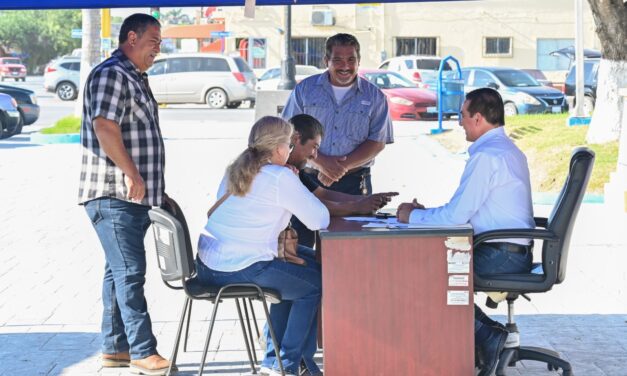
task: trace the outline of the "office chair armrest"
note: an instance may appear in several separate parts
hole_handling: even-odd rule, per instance
[[[487,231],[474,236],[473,246],[475,247],[480,244],[488,240],[515,238],[537,239],[548,240],[558,240],[559,238],[551,231],[540,229],[503,229],[499,230]]]
[[[547,228],[548,224],[548,218],[542,217],[534,217],[534,219],[536,227],[538,227]]]

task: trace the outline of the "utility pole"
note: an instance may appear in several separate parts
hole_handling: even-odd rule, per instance
[[[101,49],[102,53],[101,53],[103,60],[110,57],[111,45],[111,20],[110,9],[102,9],[101,14]]]
[[[291,5],[286,5],[285,16],[285,45],[284,58],[281,63],[281,78],[277,88],[280,90],[293,90],[296,85],[295,76],[295,63],[291,53]]]

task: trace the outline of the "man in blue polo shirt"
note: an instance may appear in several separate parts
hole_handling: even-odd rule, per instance
[[[326,136],[322,142],[316,158],[309,161],[313,168],[306,171],[314,180],[334,191],[355,195],[372,193],[370,170],[376,156],[384,149],[385,145],[393,142],[393,131],[385,95],[374,85],[357,76],[360,57],[360,44],[353,35],[340,33],[327,39],[324,62],[328,69],[324,73],[309,77],[298,84],[292,93],[281,116],[287,120],[298,114],[309,114],[322,123]]]

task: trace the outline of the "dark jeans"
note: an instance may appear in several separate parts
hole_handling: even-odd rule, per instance
[[[100,240],[105,254],[105,270],[102,290],[103,312],[101,329],[103,338],[102,353],[111,354],[129,351],[132,359],[141,359],[156,353],[157,342],[152,332],[151,322],[144,294],[144,288],[146,268],[146,254],[144,246],[144,238],[150,223],[148,215],[149,207],[111,198],[100,198],[85,203],[85,209]]]
[[[485,275],[507,273],[526,273],[530,272],[533,258],[531,247],[527,247],[527,250],[523,253],[515,253],[504,249],[500,249],[498,243],[483,243],[474,249],[474,274]],[[487,316],[479,307],[475,305],[475,336],[480,331],[485,331],[486,324],[482,321],[482,317]]]
[[[281,350],[280,355],[286,372],[297,373],[302,358],[314,374],[319,370],[313,361],[317,343],[317,315],[322,293],[320,264],[310,257],[314,254],[312,250],[299,247],[298,254],[307,261],[307,266],[302,266],[275,259],[271,261],[263,261],[255,263],[244,269],[232,272],[224,272],[212,270],[197,259],[197,277],[200,282],[210,285],[223,285],[235,283],[253,283],[266,288],[274,289],[281,294],[282,301],[278,304],[272,304],[270,310],[270,318]],[[271,368],[279,369],[271,338],[267,333],[266,342],[267,346],[265,357],[261,365]]]
[[[372,194],[372,186],[370,173],[370,169],[368,166],[367,168],[363,168],[345,176],[337,182],[326,188],[331,190],[354,195],[363,195],[362,187],[366,189],[368,195]],[[299,238],[298,244],[311,248],[314,248],[315,242],[315,232],[310,230],[293,215],[291,221],[293,228],[297,231]],[[314,181],[321,185],[322,185],[315,174],[308,174]]]

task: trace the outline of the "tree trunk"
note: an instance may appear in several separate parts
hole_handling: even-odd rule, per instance
[[[622,0],[588,0],[596,26],[596,31],[602,46],[602,59],[599,67],[598,76],[596,103],[587,137],[588,143],[603,143],[619,139],[622,126],[623,112],[622,97],[618,95],[618,90],[627,86],[627,4]]]
[[[82,40],[81,63],[79,93],[75,106],[75,115],[80,117],[82,114],[84,85],[87,78],[93,67],[101,61],[101,15],[99,9],[82,9]]]

